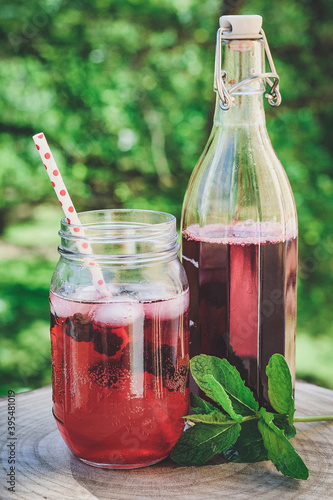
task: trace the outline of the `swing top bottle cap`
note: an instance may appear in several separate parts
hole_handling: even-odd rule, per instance
[[[226,15],[220,17],[219,21],[222,33],[222,38],[229,39],[257,39],[261,38],[262,17],[259,15]]]

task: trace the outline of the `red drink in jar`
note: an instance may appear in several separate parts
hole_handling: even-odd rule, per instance
[[[182,417],[188,412],[188,370],[189,366],[187,321],[188,291],[171,299],[151,301],[137,301],[119,296],[113,297],[106,303],[70,301],[51,293],[51,325],[54,415],[61,433],[66,443],[76,456],[92,464],[117,467],[140,466],[153,463],[167,456],[180,436],[184,426]]]

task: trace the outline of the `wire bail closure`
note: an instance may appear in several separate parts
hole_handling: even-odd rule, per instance
[[[260,37],[258,34],[258,38],[262,37],[264,44],[265,52],[271,71],[254,75],[236,84],[228,90],[225,85],[227,77],[226,71],[221,69],[222,63],[221,44],[222,46],[222,32],[227,30],[224,28],[219,28],[217,32],[217,36],[215,62],[214,83],[214,89],[218,94],[220,98],[220,105],[221,109],[226,111],[230,109],[234,99],[231,95],[240,88],[250,82],[260,79],[264,79],[266,84],[269,85],[270,89],[265,95],[270,105],[276,107],[280,105],[282,100],[279,88],[279,76],[276,72],[275,67],[264,30],[260,28]]]

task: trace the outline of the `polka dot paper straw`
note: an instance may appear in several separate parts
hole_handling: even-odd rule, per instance
[[[33,136],[34,141],[42,161],[50,179],[58,199],[69,224],[82,227],[74,227],[69,229],[74,236],[79,236],[80,238],[76,243],[80,252],[83,254],[92,254],[93,252],[88,240],[80,239],[85,238],[85,233],[71,199],[50,149],[46,139],[44,133],[39,133]],[[109,296],[110,293],[106,286],[103,276],[101,268],[93,262],[86,260],[87,264],[89,265],[93,283],[97,291],[104,296]]]

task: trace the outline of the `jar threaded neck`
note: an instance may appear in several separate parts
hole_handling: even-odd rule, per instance
[[[179,249],[178,236],[176,230],[176,219],[172,214],[147,210],[117,209],[83,212],[79,214],[81,226],[71,225],[66,218],[62,219],[59,233],[61,240],[58,250],[62,257],[71,260],[91,260],[105,264],[123,264],[144,263],[170,260],[175,257]],[[87,254],[80,253],[78,242],[83,246],[86,241],[93,252]]]

